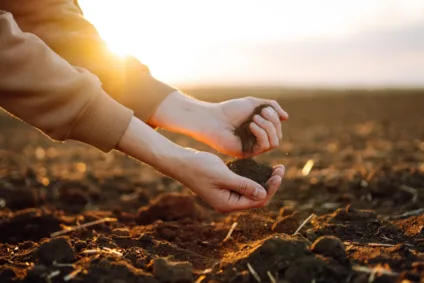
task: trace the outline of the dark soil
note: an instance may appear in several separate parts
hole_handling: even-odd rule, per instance
[[[402,95],[370,95],[293,98],[280,99],[281,104],[292,116],[283,126],[284,138],[280,148],[256,158],[258,162],[272,165],[283,164],[287,167],[284,184],[266,208],[223,214],[216,212],[178,183],[157,173],[150,168],[115,152],[105,154],[78,143],[53,143],[31,128],[6,116],[0,116],[0,282],[50,283],[77,282],[82,283],[105,282],[122,283],[159,282],[257,282],[254,273],[264,282],[309,283],[423,282],[424,271],[424,95],[406,93]],[[57,237],[50,237],[52,233],[77,225],[107,218],[116,220],[69,232]],[[164,133],[183,146],[193,146],[205,151],[210,148],[178,135]],[[308,174],[301,173],[307,160],[313,160],[314,166]],[[316,215],[293,236],[298,227],[312,212]],[[234,222],[238,223],[228,241],[223,241]]]
[[[245,153],[252,153],[255,145],[256,145],[256,138],[251,131],[249,127],[250,123],[253,122],[253,118],[254,116],[259,114],[260,116],[262,109],[263,109],[267,107],[272,107],[266,103],[255,108],[254,110],[247,120],[238,127],[235,129],[234,134],[240,138],[242,145],[242,152]]]
[[[266,183],[270,178],[274,169],[271,166],[257,163],[254,159],[238,159],[228,162],[227,161],[227,165],[230,170],[239,175],[243,176],[252,180],[263,186],[265,188],[267,187]]]

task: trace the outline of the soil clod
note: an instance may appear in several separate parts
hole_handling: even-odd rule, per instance
[[[50,265],[54,262],[61,263],[70,263],[74,261],[75,257],[73,249],[67,238],[63,237],[58,237],[60,238],[56,238],[48,240],[43,243],[37,248],[36,253],[39,262],[46,265]]]
[[[267,182],[271,176],[274,169],[270,166],[258,163],[252,159],[236,159],[238,160],[231,161],[227,163],[228,168],[232,171],[238,175],[248,178],[256,182],[261,185],[265,188],[267,188]]]
[[[340,261],[345,261],[346,259],[346,251],[344,245],[340,239],[336,237],[330,236],[324,236],[326,237],[321,237],[316,240],[313,244],[311,248],[311,251],[315,253],[320,254],[324,256],[333,258]]]

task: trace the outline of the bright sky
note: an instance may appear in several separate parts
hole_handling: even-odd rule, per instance
[[[320,86],[398,86],[424,85],[424,0],[321,0],[273,0],[207,0],[153,0],[79,0],[80,4],[86,16],[97,28],[112,50],[118,53],[134,55],[147,65],[158,78],[177,85],[242,84]]]

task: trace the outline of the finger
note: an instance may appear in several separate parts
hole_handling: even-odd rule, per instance
[[[264,200],[253,200],[237,193],[233,191],[223,189],[217,193],[219,194],[218,198],[223,200],[215,209],[220,212],[228,212],[242,210],[246,209],[259,207],[263,205]]]
[[[281,121],[286,120],[287,120],[289,116],[287,112],[282,109],[282,108],[277,101],[273,100],[269,100],[268,102],[275,110],[278,114]]]
[[[273,171],[272,176],[277,175],[281,175],[279,176],[284,177],[285,171],[285,166],[284,166],[280,164],[281,165],[277,165],[273,167]]]
[[[262,116],[268,120],[272,122],[277,132],[277,135],[280,140],[282,139],[282,135],[281,122],[275,110],[271,107],[265,107],[261,112]]]
[[[254,122],[259,126],[266,131],[268,139],[269,144],[271,149],[278,147],[279,143],[279,139],[277,134],[277,130],[272,122],[265,119],[261,116],[259,115],[255,115],[253,119]]]
[[[257,124],[253,122],[251,123],[250,123],[249,127],[252,133],[256,138],[257,142],[257,146],[259,149],[259,151],[263,152],[269,150],[270,146],[268,139],[268,137],[266,131],[257,125]]]
[[[265,189],[257,183],[247,178],[240,176],[236,174],[232,173],[232,176],[228,185],[225,186],[225,188],[233,191],[243,196],[256,201],[262,201],[267,198],[267,193]]]
[[[268,188],[267,191],[268,192],[267,197],[263,204],[264,205],[268,204],[280,187],[285,173],[285,169],[283,165],[278,165],[273,168],[273,172],[271,178],[268,180],[267,185]]]

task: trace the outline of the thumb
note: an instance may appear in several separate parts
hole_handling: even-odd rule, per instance
[[[232,173],[232,177],[226,188],[230,190],[234,191],[241,195],[253,200],[263,200],[267,197],[267,193],[265,189],[260,185],[254,181],[249,179],[245,177],[240,176],[234,173]]]

